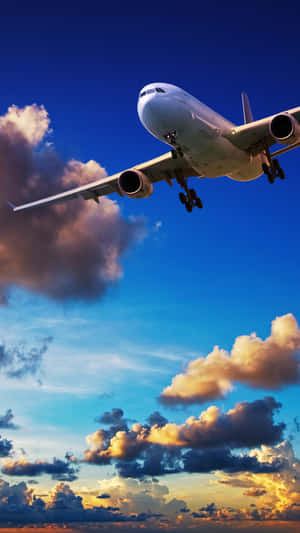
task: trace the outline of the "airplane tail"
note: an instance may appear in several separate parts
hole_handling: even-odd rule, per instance
[[[246,93],[244,92],[242,92],[241,96],[242,100],[243,112],[244,117],[244,121],[245,125],[247,123],[253,122],[253,116],[250,104],[249,99]]]

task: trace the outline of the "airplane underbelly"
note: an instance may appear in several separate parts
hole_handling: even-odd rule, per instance
[[[230,174],[234,174],[238,173],[240,169],[248,166],[250,156],[246,153],[233,146],[229,141],[218,133],[204,131],[182,142],[181,147],[185,154],[186,153],[191,162],[193,167],[198,170],[201,175],[208,177],[218,177]]]
[[[261,162],[254,161],[249,154],[235,146],[221,134],[229,127],[226,121],[220,117],[213,119],[210,114],[206,115],[199,102],[195,105],[189,105],[183,100],[179,98],[173,99],[164,98],[162,102],[149,102],[141,119],[145,127],[156,137],[172,147],[181,149],[189,163],[201,176],[212,177],[228,176],[233,179],[244,181],[254,179],[261,174]]]

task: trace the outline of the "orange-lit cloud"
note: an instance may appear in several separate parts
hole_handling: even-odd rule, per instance
[[[224,397],[233,387],[233,382],[239,382],[255,388],[278,389],[285,385],[299,382],[300,375],[299,366],[300,331],[295,317],[290,313],[275,319],[272,323],[271,335],[265,340],[260,339],[255,333],[237,337],[230,353],[216,346],[211,353],[204,358],[198,358],[190,363],[185,372],[174,377],[171,385],[165,388],[160,397],[161,402],[169,405],[201,403],[212,399]]]
[[[280,459],[283,465],[282,469],[276,473],[263,474],[257,475],[249,472],[245,472],[233,475],[227,474],[218,474],[219,480],[218,482],[224,486],[234,486],[244,489],[244,495],[251,498],[259,499],[257,506],[258,511],[263,519],[300,520],[300,461],[296,458],[291,442],[285,441],[275,447],[261,446],[261,448],[252,450],[249,455],[255,457],[260,462],[271,462],[275,460]]]
[[[184,471],[207,472],[222,468],[234,471],[249,469],[253,471],[259,471],[259,465],[256,459],[245,456],[241,458],[231,455],[230,449],[256,446],[262,443],[273,444],[282,439],[285,424],[275,424],[273,418],[275,412],[281,406],[271,397],[267,397],[262,400],[237,403],[235,407],[226,413],[222,413],[216,406],[211,406],[198,417],[189,417],[184,424],[180,425],[160,419],[160,423],[151,426],[134,423],[131,428],[125,427],[120,431],[119,424],[113,425],[107,430],[101,429],[86,437],[89,448],[85,450],[84,454],[86,462],[94,464],[108,464],[113,460],[117,465],[119,472],[125,477],[141,477],[145,475],[160,475]],[[281,464],[277,463],[272,465],[273,470],[279,468]],[[194,452],[185,452],[189,450],[202,451],[201,455]],[[268,470],[267,464],[264,471]]]
[[[4,200],[22,203],[53,194],[63,189],[103,178],[107,172],[95,161],[83,162],[72,160],[65,163],[51,146],[46,145],[41,149],[36,149],[38,143],[42,141],[49,130],[49,118],[45,108],[34,104],[21,109],[16,106],[11,107],[6,115],[0,118],[0,193],[2,200],[0,209],[0,299],[5,303],[7,293],[12,286],[17,285],[42,293],[59,300],[71,298],[96,298],[104,292],[109,285],[118,281],[122,274],[120,258],[130,245],[141,237],[143,224],[141,221],[123,219],[118,204],[107,198],[102,198],[100,206],[96,206],[94,202],[86,202],[82,199],[23,213],[13,213]]]

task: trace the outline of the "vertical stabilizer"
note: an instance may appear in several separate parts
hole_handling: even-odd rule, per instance
[[[242,92],[241,96],[242,100],[243,112],[244,117],[244,121],[245,125],[247,123],[253,122],[253,116],[250,104],[249,99],[246,93],[244,92]]]

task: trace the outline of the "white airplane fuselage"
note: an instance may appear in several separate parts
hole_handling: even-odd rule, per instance
[[[228,138],[235,125],[185,91],[173,85],[164,83],[153,83],[144,87],[140,93],[138,103],[138,115],[143,125],[153,136],[175,148],[180,149],[185,158],[200,176],[213,178],[225,175],[232,179],[240,181],[249,181],[255,179],[263,174],[262,165],[264,158],[263,153],[254,156],[232,144]],[[157,91],[158,86],[162,91]]]

